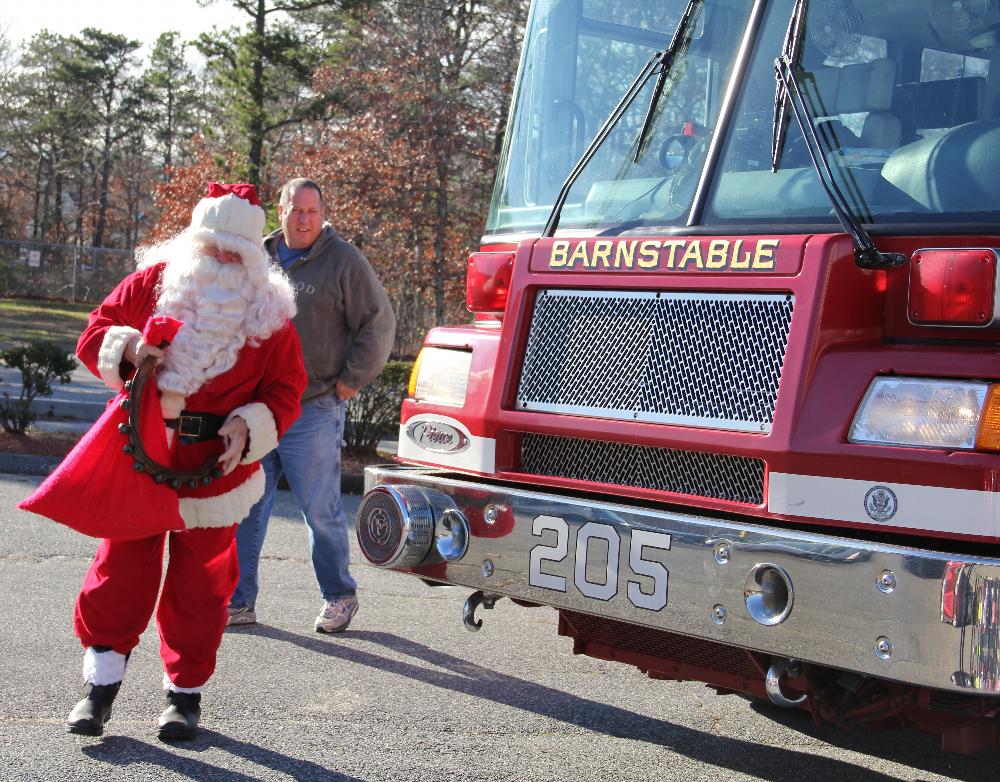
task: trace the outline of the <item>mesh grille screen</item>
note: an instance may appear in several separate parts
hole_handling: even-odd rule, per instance
[[[566,291],[541,291],[536,301],[517,399],[517,408],[616,419],[652,421],[748,431],[769,431],[772,423],[793,308],[792,296],[781,294],[733,294]]]
[[[601,441],[532,434],[522,436],[522,468],[532,474],[679,493],[755,505],[763,504],[764,461],[753,458],[623,444]]]
[[[362,501],[357,516],[357,532],[359,544],[366,557],[375,564],[384,564],[396,554],[402,537],[403,521],[398,507],[389,495],[377,491],[368,493]]]

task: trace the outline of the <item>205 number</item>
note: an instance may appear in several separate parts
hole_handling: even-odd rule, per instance
[[[621,538],[613,526],[589,521],[580,527],[576,532],[574,584],[578,591],[590,598],[605,601],[612,599],[619,591],[619,565]],[[668,570],[658,561],[645,558],[649,550],[669,551],[671,544],[671,534],[632,529],[630,537],[629,564],[632,574],[651,579],[652,587],[650,591],[643,590],[643,581],[628,579],[626,591],[629,600],[635,607],[658,612],[667,605]],[[542,562],[564,562],[569,552],[570,525],[560,517],[541,515],[532,521],[532,536],[540,537],[549,530],[557,533],[554,545],[539,544],[530,549],[529,584],[536,587],[565,593],[567,589],[567,577],[542,572]],[[587,572],[588,556],[592,541],[605,541],[608,547],[605,582],[591,581]]]

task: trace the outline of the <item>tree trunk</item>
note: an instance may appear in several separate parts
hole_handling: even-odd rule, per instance
[[[40,149],[35,170],[35,179],[32,228],[32,238],[38,240],[41,220],[39,212],[40,211],[41,191],[42,163],[43,157]]]
[[[264,134],[264,55],[266,13],[265,0],[258,0],[255,18],[253,75],[250,89],[251,113],[248,125],[248,133],[250,141],[248,175],[250,183],[259,185],[263,154]]]
[[[98,212],[93,244],[96,248],[103,246],[106,223],[106,215],[108,204],[108,193],[112,161],[112,109],[115,84],[113,80],[107,90],[105,102],[105,121],[101,176],[99,189]]]

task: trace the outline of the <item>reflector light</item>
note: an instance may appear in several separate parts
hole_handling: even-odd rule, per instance
[[[1000,451],[1000,385],[993,384],[989,388],[981,417],[976,443],[976,449],[985,450]]]
[[[910,267],[908,316],[911,322],[920,325],[938,325],[983,327],[993,322],[997,269],[997,254],[994,249],[922,249],[913,254]]]
[[[505,310],[508,298],[514,259],[514,254],[507,252],[475,252],[468,258],[466,306],[470,312],[482,312],[501,313]]]
[[[941,620],[946,623],[956,625],[955,598],[955,588],[959,571],[963,563],[957,562],[949,562],[946,567],[942,581]]]
[[[417,381],[419,376],[421,364],[424,353],[424,349],[421,349],[412,367],[408,383],[408,397],[415,397],[416,393]]]
[[[955,561],[947,562],[942,579],[941,622],[958,627],[964,626],[970,620],[967,601],[968,572],[970,568],[967,563]]]

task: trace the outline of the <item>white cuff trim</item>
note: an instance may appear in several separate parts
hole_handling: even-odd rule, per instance
[[[225,527],[240,523],[249,513],[254,504],[263,496],[265,484],[263,469],[257,469],[244,483],[221,495],[203,498],[193,497],[179,497],[180,515],[188,529]]]
[[[92,647],[88,647],[85,652],[83,664],[83,672],[84,682],[96,685],[106,685],[118,683],[123,680],[127,660],[126,656],[111,650],[97,653]]]
[[[203,688],[202,686],[187,688],[177,686],[173,684],[166,673],[164,673],[163,680],[163,687],[165,691],[171,691],[179,693],[196,694],[201,693]]]
[[[98,369],[102,380],[112,389],[117,391],[124,387],[124,381],[121,377],[119,371],[119,366],[123,358],[125,350],[134,335],[141,336],[141,332],[133,328],[125,326],[110,326],[106,332],[98,355]]]
[[[249,403],[233,410],[226,419],[227,422],[235,416],[241,417],[246,421],[249,431],[249,449],[240,464],[250,464],[258,461],[277,446],[278,440],[275,419],[269,408],[264,403]]]

